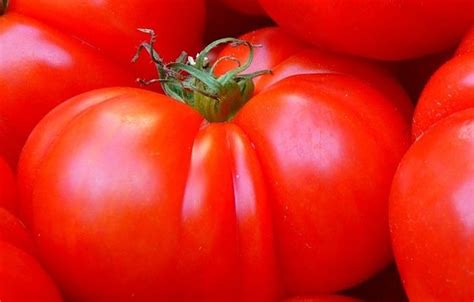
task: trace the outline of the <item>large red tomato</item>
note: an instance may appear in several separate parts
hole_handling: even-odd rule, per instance
[[[0,300],[3,302],[18,302],[39,301],[58,302],[62,301],[61,295],[51,279],[36,260],[29,254],[6,242],[0,241]]]
[[[429,81],[425,87],[418,102],[414,115],[412,129],[414,138],[420,137],[427,129],[440,120],[453,113],[465,109],[474,107],[474,52],[470,51],[470,45],[474,45],[474,31],[467,35],[457,53],[454,57],[439,68]]]
[[[260,0],[260,3],[269,15],[280,25],[308,42],[334,51],[378,59],[398,60],[417,57],[441,51],[455,45],[474,20],[474,1],[468,0],[441,1],[437,0],[397,0],[393,1],[363,0],[336,1],[331,0]]]
[[[466,302],[474,300],[474,172],[474,109],[468,109],[452,115],[438,122],[416,141],[405,155],[395,176],[390,199],[390,222],[395,256],[410,302]]]
[[[102,300],[114,297],[222,298],[274,300],[281,294],[298,295],[331,292],[360,283],[388,264],[391,258],[387,219],[388,193],[394,171],[409,142],[409,126],[406,118],[389,98],[362,81],[340,74],[299,76],[285,79],[252,98],[231,121],[209,123],[196,111],[165,96],[137,89],[115,88],[95,91],[75,97],[50,113],[35,129],[24,149],[19,168],[19,179],[24,217],[34,234],[42,259],[69,297],[84,300]],[[217,108],[203,95],[197,94],[194,104],[206,113]],[[227,99],[223,99],[220,109],[226,109]]]

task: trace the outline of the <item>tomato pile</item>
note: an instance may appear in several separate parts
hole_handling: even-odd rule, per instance
[[[305,0],[152,0],[124,1],[62,0],[2,0],[0,10],[0,301],[130,301],[407,302],[473,302],[474,298],[474,0],[353,1]]]

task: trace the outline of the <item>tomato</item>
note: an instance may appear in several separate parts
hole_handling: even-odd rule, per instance
[[[49,276],[45,272],[38,262],[32,256],[21,250],[7,243],[0,241],[0,300],[7,302],[47,301],[55,302],[62,301],[60,293]]]
[[[467,50],[469,43],[473,43],[474,37],[471,32],[465,39],[457,54],[438,69],[428,82],[423,91],[419,100],[414,114],[412,130],[414,138],[418,138],[428,129],[434,124],[452,113],[469,108],[474,107],[474,53]]]
[[[254,15],[264,15],[264,12],[259,3],[258,0],[218,0],[224,3],[231,8],[237,11],[245,14]]]
[[[283,302],[362,302],[361,300],[353,298],[341,296],[337,296],[333,295],[331,296],[310,297],[300,297],[288,299],[283,300]]]
[[[9,0],[10,10],[14,12],[34,18],[54,27],[78,37],[97,48],[110,57],[115,59],[122,65],[129,65],[137,71],[137,75],[141,77],[149,76],[154,69],[150,64],[149,60],[144,60],[139,64],[131,65],[131,60],[134,55],[139,44],[148,38],[137,30],[139,28],[151,28],[158,34],[157,48],[161,55],[168,61],[176,58],[184,50],[193,53],[200,50],[204,28],[205,0],[142,0],[129,2],[108,0],[104,1],[86,0],[69,0],[65,1],[49,0],[32,1],[28,0]]]
[[[13,174],[11,169],[7,163],[0,157],[0,208],[5,208],[13,213],[17,213],[17,201],[16,182]]]
[[[386,266],[392,260],[387,220],[388,193],[393,173],[410,140],[407,120],[389,98],[362,81],[340,74],[325,75],[304,75],[285,79],[252,98],[231,121],[207,122],[199,112],[166,96],[131,88],[112,88],[94,91],[75,97],[56,108],[35,128],[23,151],[19,167],[19,182],[22,212],[26,223],[32,230],[42,261],[69,297],[83,301],[127,297],[142,299],[159,296],[165,299],[255,299],[272,302],[282,295],[304,295],[332,292],[358,284]]]
[[[465,302],[474,300],[474,259],[473,255],[474,251],[474,209],[473,205],[474,171],[474,109],[468,109],[451,115],[437,123],[415,142],[404,157],[395,176],[390,199],[390,225],[395,256],[409,299],[414,302],[428,301],[439,302]]]
[[[303,0],[259,0],[265,11],[282,27],[310,43],[338,52],[378,59],[389,60],[397,60],[413,58],[441,51],[455,45],[474,20],[474,2],[470,0],[456,0],[452,2],[441,2],[437,0],[389,1],[381,1],[365,0],[361,1]]]
[[[8,243],[29,253],[33,255],[34,253],[34,245],[32,239],[23,223],[11,213],[3,208],[0,208],[0,242],[4,242]]]

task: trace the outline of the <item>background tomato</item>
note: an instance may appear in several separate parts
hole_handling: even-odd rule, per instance
[[[474,20],[474,2],[470,0],[457,0],[449,2],[441,2],[437,0],[389,1],[383,1],[365,0],[361,1],[303,0],[260,0],[262,7],[279,25],[308,42],[334,51],[378,59],[393,60],[408,59],[442,51],[455,45]]]
[[[388,99],[368,85],[353,78],[340,75],[307,75],[284,80],[254,98],[240,111],[232,122],[206,123],[196,111],[164,96],[141,90],[114,88],[92,92],[77,97],[56,108],[36,127],[23,152],[19,170],[23,213],[35,236],[44,263],[69,296],[81,300],[118,296],[192,298],[255,298],[272,301],[281,294],[297,295],[336,291],[360,283],[388,264],[391,259],[386,210],[389,187],[395,168],[409,141],[407,120]]]
[[[474,107],[474,53],[469,52],[469,44],[472,43],[474,36],[470,33],[464,40],[463,45],[454,57],[441,66],[430,79],[423,91],[416,107],[413,120],[412,130],[414,139],[420,137],[427,129],[440,120],[455,112],[469,108]]]
[[[34,258],[25,252],[7,243],[0,241],[0,297],[1,301],[9,302],[34,301],[49,301],[53,302],[62,301],[60,293],[50,278]]]
[[[472,235],[474,227],[473,189],[474,171],[474,152],[474,109],[469,109],[454,114],[438,122],[416,141],[405,155],[395,176],[390,199],[390,223],[395,257],[410,301],[417,302],[427,301],[440,302],[455,301],[459,302],[472,301],[474,297],[474,257],[474,240]]]

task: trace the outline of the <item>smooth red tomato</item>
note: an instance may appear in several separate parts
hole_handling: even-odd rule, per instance
[[[467,46],[473,37],[472,34],[465,38],[464,46],[458,54],[441,66],[431,78],[425,87],[418,102],[414,113],[412,130],[414,138],[418,138],[430,127],[434,124],[452,113],[469,108],[474,107],[474,53],[467,50]]]
[[[10,244],[16,247],[33,255],[34,253],[34,246],[33,241],[25,226],[21,221],[8,211],[3,208],[0,208],[0,242],[5,242]]]
[[[231,8],[237,11],[245,14],[254,15],[263,15],[265,14],[258,1],[259,0],[218,0],[224,3]]]
[[[474,256],[474,193],[474,109],[469,109],[454,114],[438,122],[416,141],[408,151],[400,164],[394,180],[390,200],[390,225],[395,256],[410,302],[466,302],[474,300]]]
[[[286,299],[282,301],[284,302],[362,302],[362,300],[357,299],[348,297],[332,295],[331,296],[327,296],[309,297],[301,297]]]
[[[310,43],[338,52],[378,59],[392,60],[408,59],[442,51],[456,44],[474,20],[474,2],[470,0],[441,1],[437,0],[416,0],[408,1],[402,0],[390,1],[360,0],[344,1],[322,0],[260,0],[260,3],[267,13],[282,27]]]
[[[11,169],[7,163],[0,157],[0,208],[4,208],[12,212],[12,213],[16,213],[18,207],[17,202],[16,181]]]
[[[273,301],[281,295],[303,295],[332,292],[358,284],[386,266],[392,260],[387,220],[388,193],[393,173],[410,140],[407,119],[388,98],[365,83],[344,75],[309,75],[287,78],[251,99],[231,122],[209,123],[196,111],[165,96],[137,89],[116,88],[94,91],[74,98],[56,108],[36,127],[23,152],[19,168],[19,179],[24,217],[34,234],[43,261],[69,297],[83,301],[125,297],[146,298],[155,297],[209,299],[232,297],[243,300]]]
[[[154,30],[158,36],[156,47],[162,57],[167,61],[176,59],[183,49],[193,54],[201,48],[202,38],[204,28],[205,0],[140,0],[136,1],[94,0],[41,0],[37,1],[23,0],[9,0],[10,11],[31,17],[79,38],[92,45],[108,56],[116,60],[123,66],[128,66],[135,69],[140,77],[146,77],[154,73],[154,66],[150,64],[150,60],[141,60],[141,64],[131,65],[131,60],[141,42],[147,41],[148,37],[136,29],[140,28],[149,28]]]
[[[57,302],[62,301],[61,295],[51,279],[36,260],[29,254],[5,242],[0,241],[0,300],[3,302],[19,302],[40,301]]]

